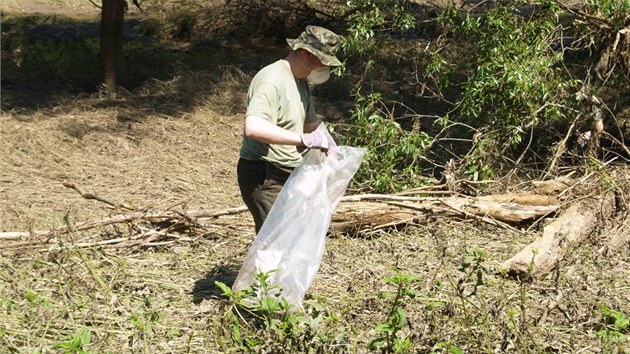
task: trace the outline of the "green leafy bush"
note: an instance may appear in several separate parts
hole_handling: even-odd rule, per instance
[[[418,122],[414,121],[410,130],[404,129],[401,125],[392,115],[387,112],[379,94],[372,94],[365,97],[358,96],[352,118],[353,125],[344,137],[342,143],[366,148],[367,152],[363,162],[353,180],[353,187],[383,193],[393,192],[422,185],[426,182],[426,178],[422,176],[420,163],[424,150],[429,144],[431,140],[426,133],[419,131]]]
[[[574,116],[579,103],[576,95],[583,83],[577,79],[571,78],[563,65],[563,55],[561,47],[563,32],[558,23],[560,9],[551,2],[543,1],[540,7],[531,7],[532,14],[524,15],[522,6],[527,4],[520,1],[506,1],[479,13],[465,12],[452,7],[443,12],[440,22],[453,36],[469,42],[473,50],[472,55],[467,61],[456,63],[460,70],[469,73],[462,87],[462,93],[447,119],[464,122],[478,128],[486,126],[487,132],[475,140],[477,151],[470,155],[467,161],[469,172],[481,178],[490,178],[493,174],[491,164],[505,153],[527,148],[524,137],[536,128],[563,123]]]

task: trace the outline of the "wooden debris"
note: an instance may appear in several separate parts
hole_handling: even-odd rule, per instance
[[[142,220],[152,223],[169,223],[193,221],[199,218],[210,218],[241,213],[248,209],[243,206],[217,211],[196,210],[185,212],[180,212],[172,210],[157,212],[142,211],[115,215],[96,221],[89,221],[77,223],[70,227],[66,227],[50,230],[44,230],[29,232],[0,232],[0,241],[21,240],[31,238],[36,238],[43,241],[57,235],[66,234],[70,232],[84,231],[90,229],[120,223],[127,223]]]
[[[334,232],[352,234],[412,224],[426,224],[431,217],[439,216],[465,218],[474,218],[500,227],[513,228],[508,224],[516,224],[536,219],[554,213],[559,207],[558,201],[548,196],[528,194],[517,194],[475,197],[452,196],[448,197],[419,197],[399,195],[367,194],[343,197],[332,218],[330,230]],[[108,217],[100,220],[81,222],[70,226],[52,230],[44,230],[29,232],[0,232],[0,248],[11,248],[42,244],[55,244],[59,235],[88,230],[94,228],[117,224],[136,224],[142,221],[154,226],[161,231],[165,228],[176,231],[177,227],[226,228],[233,221],[240,225],[237,220],[218,219],[222,216],[239,214],[247,211],[245,206],[222,210],[164,211],[133,211]],[[120,243],[144,244],[136,240],[119,239],[119,243],[107,240],[82,242],[80,246],[107,246]],[[99,199],[109,205],[121,205],[104,198]],[[151,240],[157,242],[168,237],[169,242],[175,238],[164,235],[160,240]],[[95,199],[91,193],[87,199]],[[74,185],[69,187],[78,191]],[[157,234],[151,234],[154,239]]]
[[[453,196],[444,198],[432,197],[411,197],[369,194],[343,198],[332,218],[332,227],[335,231],[352,233],[362,230],[369,230],[380,229],[383,225],[392,226],[403,225],[413,223],[426,223],[429,217],[442,216],[446,217],[477,218],[482,221],[501,227],[509,227],[504,223],[517,224],[534,220],[554,213],[559,209],[560,205],[556,199],[550,196],[530,194],[506,194],[477,197],[471,197]]]
[[[613,192],[609,192],[600,199],[588,197],[574,203],[555,220],[544,228],[542,236],[537,239],[511,258],[506,261],[501,265],[500,269],[505,270],[509,275],[521,277],[528,277],[541,278],[554,268],[567,252],[578,245],[588,236],[607,218],[613,213],[615,206],[615,197]]]

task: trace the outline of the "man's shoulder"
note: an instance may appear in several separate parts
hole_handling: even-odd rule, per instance
[[[255,79],[269,83],[272,83],[292,77],[292,75],[289,67],[287,67],[287,63],[283,62],[283,60],[279,60],[275,62],[268,65],[263,68],[256,74]]]

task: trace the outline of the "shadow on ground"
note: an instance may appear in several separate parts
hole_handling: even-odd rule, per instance
[[[34,14],[27,17],[15,17],[3,16],[2,37],[2,98],[0,106],[2,112],[26,116],[45,109],[48,118],[71,110],[73,105],[98,109],[117,109],[120,121],[131,115],[135,121],[154,115],[182,116],[200,106],[209,104],[230,113],[244,111],[247,87],[251,78],[263,66],[283,57],[289,50],[284,38],[269,36],[233,37],[229,34],[192,40],[161,40],[153,33],[148,20],[132,18],[125,20],[124,43],[126,72],[121,90],[114,96],[106,96],[99,93],[100,74],[99,59],[99,23],[93,20]],[[344,90],[345,84],[330,81],[328,92]],[[350,97],[346,92],[334,95],[334,100],[339,101],[339,97]],[[330,95],[322,95],[322,101],[331,101]],[[233,97],[224,97],[235,92],[241,94]],[[213,98],[222,100],[218,104]]]
[[[239,267],[236,263],[231,263],[229,264],[220,264],[211,269],[205,276],[205,277],[196,281],[192,291],[193,297],[193,301],[196,305],[200,303],[204,300],[215,299],[222,295],[222,290],[215,284],[217,281],[223,283],[229,287],[231,287],[238,273]]]

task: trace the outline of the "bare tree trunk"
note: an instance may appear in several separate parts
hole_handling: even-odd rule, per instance
[[[613,213],[615,206],[615,197],[613,192],[609,192],[600,199],[592,198],[586,198],[573,204],[555,220],[543,228],[543,234],[532,243],[508,260],[504,262],[500,268],[504,270],[509,274],[515,276],[531,276],[535,278],[542,278],[558,264],[564,257],[566,253],[578,245],[601,225],[603,220],[607,218]]]
[[[125,74],[125,69],[123,53],[123,26],[125,7],[125,0],[102,0],[102,6],[101,19],[100,42],[101,67],[103,78],[103,85],[106,91],[112,91],[116,86],[121,84]]]

